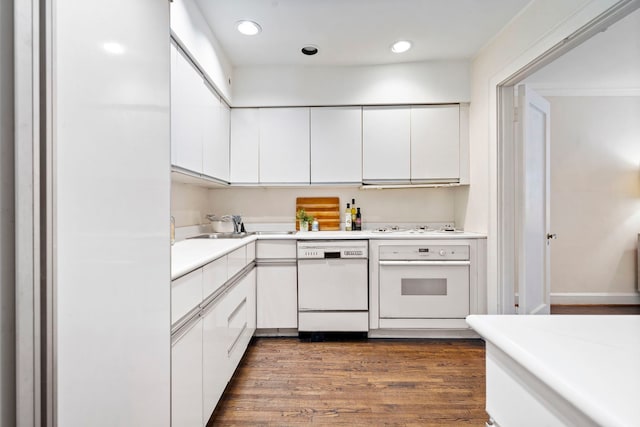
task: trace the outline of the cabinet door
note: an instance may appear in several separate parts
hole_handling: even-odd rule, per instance
[[[260,183],[299,183],[306,184],[310,183],[309,107],[302,108],[261,108],[259,124],[260,133],[259,160],[259,173]]]
[[[289,265],[261,265],[258,267],[256,296],[257,302],[257,328],[297,328],[297,268],[294,261]]]
[[[202,293],[203,297],[202,299],[206,299],[223,285],[228,280],[227,260],[227,256],[224,256],[206,265],[202,268],[203,272],[203,289]]]
[[[218,129],[218,135],[217,142],[218,151],[217,162],[218,178],[229,183],[230,177],[230,107],[221,99],[219,114],[220,125]]]
[[[297,244],[296,240],[282,239],[283,240],[270,239],[268,240],[261,240],[257,241],[256,252],[256,258],[259,260],[270,259],[293,260],[297,259]]]
[[[203,96],[203,107],[201,113],[201,117],[203,153],[203,174],[224,181],[228,181],[229,157],[229,149],[228,140],[224,141],[222,133],[224,124],[223,111],[223,105],[225,105],[214,91],[208,84],[203,83],[202,98]]]
[[[247,264],[246,249],[246,245],[233,251],[227,255],[228,261],[227,263],[228,267],[228,278],[230,279],[244,268]]]
[[[179,320],[195,307],[199,305],[203,298],[203,272],[201,268],[171,282],[171,319],[173,324]]]
[[[429,181],[458,181],[460,176],[460,139],[459,135],[460,123],[460,110],[458,105],[436,106],[411,106],[411,178],[412,182]]]
[[[202,342],[202,320],[196,320],[187,332],[175,340],[172,344],[171,379],[171,421],[171,425],[185,427],[203,427],[203,408],[202,389],[203,385]]]
[[[362,107],[318,107],[310,109],[311,183],[353,183],[362,181]]]
[[[385,107],[363,107],[363,182],[385,182],[408,183],[410,179],[410,107],[405,106]]]
[[[203,97],[202,93],[204,85],[202,77],[187,58],[176,48],[171,44],[172,53],[171,82],[171,130],[172,164],[188,170],[200,173],[202,172],[202,142],[201,113]]]
[[[203,372],[203,420],[208,420],[222,395],[227,384],[231,368],[228,361],[227,348],[228,344],[226,323],[218,320],[224,318],[224,304],[222,299],[218,299],[204,309],[203,318],[203,356],[202,360]]]
[[[235,108],[231,110],[230,121],[230,182],[236,184],[256,184],[259,180],[258,172],[259,166],[259,109],[255,108]]]

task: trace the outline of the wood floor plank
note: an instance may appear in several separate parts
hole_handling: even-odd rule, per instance
[[[485,368],[484,343],[479,340],[414,340],[371,340],[348,342],[301,342],[296,338],[259,338],[253,340],[216,410],[209,421],[208,426],[235,426],[342,425],[361,426],[393,425],[402,426],[482,425],[488,419],[485,410]]]

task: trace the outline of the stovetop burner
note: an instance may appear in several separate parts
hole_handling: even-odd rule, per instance
[[[453,227],[449,226],[445,226],[438,228],[433,228],[428,225],[419,225],[412,228],[402,228],[396,225],[394,226],[386,226],[372,229],[371,231],[375,233],[405,233],[412,234],[435,233],[460,233],[464,231],[458,230]]]

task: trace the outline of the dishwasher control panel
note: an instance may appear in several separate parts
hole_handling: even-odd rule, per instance
[[[364,259],[368,258],[368,241],[303,241],[298,243],[297,252],[298,259],[350,259],[348,258]]]

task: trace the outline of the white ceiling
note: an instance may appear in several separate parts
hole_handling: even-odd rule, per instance
[[[531,0],[196,0],[215,35],[234,66],[269,65],[366,65],[435,60],[471,58],[507,24]],[[235,23],[243,19],[253,20],[261,25],[262,31],[259,35],[251,37],[236,32]],[[389,49],[391,44],[400,39],[407,39],[413,42],[413,49],[403,54],[392,54]],[[319,47],[319,53],[312,57],[301,54],[300,49],[309,43]]]
[[[601,94],[636,95],[640,94],[640,8],[611,26],[604,32],[599,33],[532,75],[524,81],[545,94],[590,94],[597,95]]]

